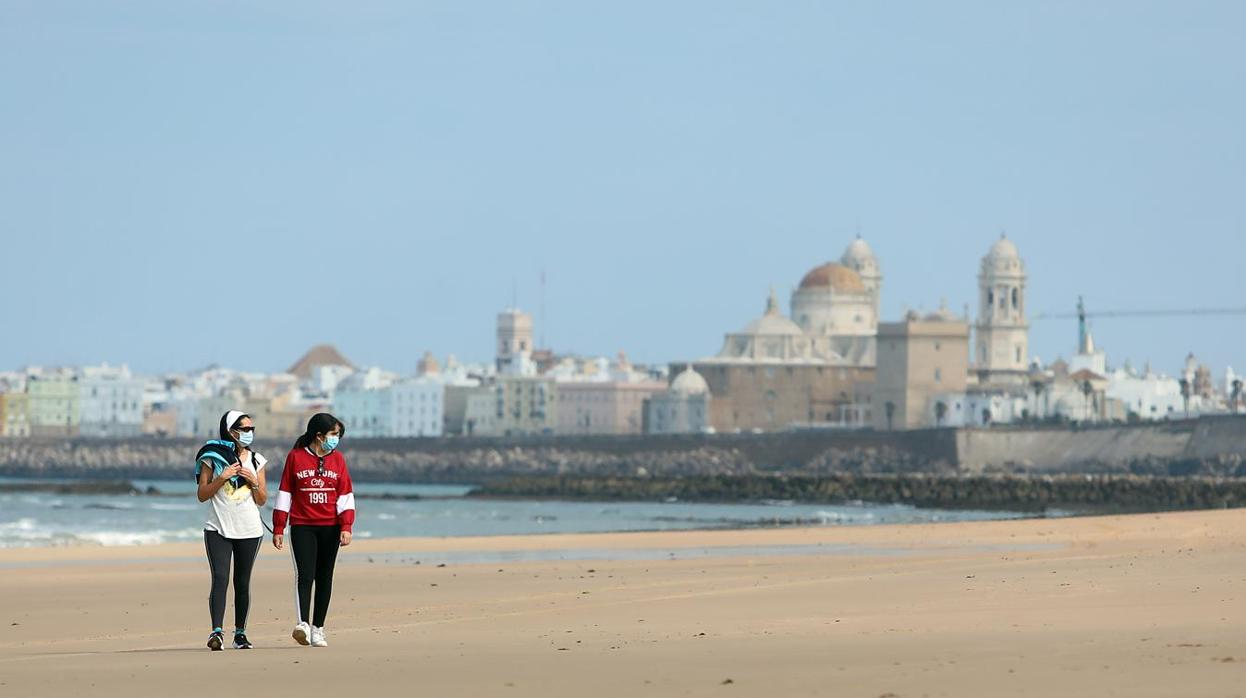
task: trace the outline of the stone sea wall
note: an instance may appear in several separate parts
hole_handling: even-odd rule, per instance
[[[783,474],[825,475],[838,473],[1019,474],[1062,473],[1231,476],[1246,476],[1246,417],[1218,417],[1180,422],[1076,429],[1065,427],[1003,427],[987,429],[947,429],[891,433],[881,432],[807,431],[783,433],[645,436],[534,437],[506,439],[346,439],[343,448],[358,481],[473,483],[520,475],[578,475],[662,477]],[[0,440],[0,475],[39,477],[142,478],[191,478],[198,440],[145,438],[124,440],[58,439]],[[290,443],[260,440],[255,446],[272,461],[272,472],[279,470]]]
[[[585,443],[473,444],[471,448],[442,447],[432,442],[380,443],[356,439],[344,450],[354,478],[359,481],[476,483],[501,477],[562,474],[628,476],[744,475],[788,470],[814,473],[913,470],[954,471],[947,459],[934,459],[888,445],[851,445],[813,450],[808,461],[772,461],[734,443],[644,443],[636,440],[626,449],[609,440],[602,449]],[[163,479],[194,476],[193,457],[199,444],[188,440],[138,440],[121,442],[0,440],[0,475],[31,477],[147,478]],[[270,477],[280,469],[285,449],[281,445],[257,443],[256,448],[272,460]]]
[[[1198,475],[1219,476],[1246,475],[1246,416],[1216,416],[1190,420],[1132,425],[1073,428],[1065,426],[1051,427],[1002,427],[956,431],[958,470],[968,473],[1010,472],[1015,473],[1123,473],[1165,475]]]

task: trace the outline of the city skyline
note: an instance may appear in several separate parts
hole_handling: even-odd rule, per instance
[[[367,12],[314,3],[270,6],[139,3],[133,13],[89,5],[10,5],[0,8],[0,63],[21,68],[0,73],[0,225],[7,264],[0,281],[9,340],[0,345],[0,369],[107,362],[150,374],[221,365],[266,372],[283,370],[311,345],[331,342],[357,363],[410,372],[425,350],[474,362],[491,356],[493,315],[516,297],[555,351],[610,356],[623,349],[637,363],[664,363],[712,356],[723,337],[761,313],[771,285],[784,300],[808,268],[835,258],[859,231],[883,265],[882,321],[898,320],[905,308],[975,310],[977,261],[1002,230],[1018,245],[1030,271],[1031,354],[1049,362],[1076,350],[1076,320],[1036,320],[1040,313],[1070,313],[1081,295],[1092,311],[1241,306],[1240,264],[1246,257],[1246,133],[1246,97],[1237,89],[1245,51],[1235,37],[1246,10],[1226,2],[1184,8],[1113,1],[1089,7],[963,3],[883,9],[852,5],[642,4],[623,8],[370,5]],[[1115,366],[1129,359],[1175,375],[1189,351],[1216,370],[1246,367],[1246,328],[1231,317],[1097,321],[1094,334]]]
[[[99,365],[127,366],[139,374],[154,375],[187,373],[218,366],[248,373],[276,374],[285,372],[288,365],[296,359],[279,359],[277,366],[233,365],[214,360],[197,366],[181,366],[150,370],[123,359],[100,359],[75,362],[34,361],[15,366],[0,366],[0,372],[38,366],[48,368]],[[1067,359],[1077,352],[1077,321],[1070,316],[1071,308],[1052,312],[1027,310],[1032,345],[1036,346],[1053,345],[1044,341],[1043,331],[1059,328],[1069,349],[1047,356],[1034,353],[1030,360],[1046,365],[1058,359]],[[1101,331],[1096,317],[1088,322],[1099,346],[1106,349],[1110,368],[1131,364],[1138,370],[1149,364],[1158,372],[1176,376],[1185,363],[1187,354],[1156,360],[1149,356],[1139,358],[1116,349],[1103,338],[1116,336],[1110,329],[1112,322],[1105,323],[1110,331]],[[397,365],[352,361],[360,369],[373,366],[403,375],[415,375],[417,365],[427,351],[440,360],[452,356],[463,364],[491,364],[494,359],[489,350],[494,342],[490,337],[488,346],[462,351],[451,350],[440,353],[427,348],[413,350],[405,365]],[[646,359],[634,356],[627,346],[611,351],[584,351],[556,346],[541,346],[538,341],[535,348],[552,350],[558,355],[589,357],[612,357],[622,351],[636,364],[662,366],[712,357],[717,349],[710,349],[696,355]],[[941,297],[938,303],[911,305],[904,304],[890,317],[884,312],[881,321],[897,321],[911,309],[922,313],[944,308],[974,323],[978,311],[977,300],[956,304],[947,303],[947,297]],[[512,303],[499,305],[496,309],[517,308],[535,317],[535,333],[538,338],[547,330],[542,326],[540,309],[542,305],[539,301],[532,306]],[[348,358],[353,354],[339,342],[327,339],[300,349],[297,356],[301,356],[310,347],[326,345],[341,349]],[[1147,310],[1181,310],[1173,307],[1147,309],[1134,307],[1101,308],[1091,307],[1088,312]],[[1191,349],[1190,353],[1219,373],[1235,364],[1213,365],[1199,352]],[[743,308],[739,326],[761,314],[759,309]],[[1222,321],[1227,315],[1213,314],[1192,319],[1197,324]],[[790,317],[786,300],[795,289],[794,284],[782,293],[782,314]],[[717,347],[723,335],[731,333],[736,327],[727,327],[721,331],[712,346]],[[1155,318],[1127,318],[1123,322],[1156,322]],[[519,299],[517,284],[512,284],[512,301]],[[1174,321],[1180,323],[1184,318],[1160,317],[1159,322]],[[782,287],[771,283],[767,288],[767,296]],[[539,282],[534,285],[534,295],[540,295]],[[883,307],[887,307],[885,289]]]

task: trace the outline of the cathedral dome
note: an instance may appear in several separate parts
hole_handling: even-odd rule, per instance
[[[672,382],[670,388],[672,392],[680,393],[685,395],[706,394],[710,391],[705,378],[689,366],[683,371],[678,374]]]
[[[1019,259],[1019,253],[1017,248],[1014,243],[1005,236],[1001,235],[1001,238],[992,245],[988,254],[988,258],[999,259]]]
[[[744,335],[789,336],[798,336],[804,334],[804,330],[794,322],[784,316],[775,314],[766,314],[750,323],[738,333]]]
[[[800,290],[819,288],[829,288],[833,291],[844,293],[865,293],[865,287],[861,277],[857,272],[841,264],[832,262],[815,268],[807,273],[803,278],[799,286]]]
[[[803,335],[804,331],[799,325],[783,315],[779,309],[777,300],[772,289],[768,299],[766,311],[762,316],[752,321],[737,334],[744,335],[753,335],[784,336]]]

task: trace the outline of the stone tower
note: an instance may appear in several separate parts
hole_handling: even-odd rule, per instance
[[[535,372],[532,366],[531,357],[533,349],[533,323],[531,315],[512,308],[499,313],[497,317],[497,369],[499,373],[526,375]]]
[[[840,260],[841,264],[857,272],[861,278],[866,290],[872,297],[875,319],[880,317],[880,306],[881,287],[883,278],[877,258],[868,244],[858,235],[846,249]]]
[[[1014,244],[1002,234],[981,262],[979,277],[979,311],[976,326],[976,366],[980,383],[1004,383],[1023,382],[1028,368],[1028,327],[1025,311],[1027,277],[1023,263]]]

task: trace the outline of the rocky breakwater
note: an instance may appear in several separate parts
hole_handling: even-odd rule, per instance
[[[525,475],[667,476],[710,475],[748,475],[775,471],[774,461],[737,439],[684,444],[638,438],[624,444],[619,439],[548,441],[533,444],[475,443],[469,441],[393,440],[378,442],[362,439],[352,440],[344,450],[355,478],[360,481],[474,483],[502,477]],[[0,475],[32,477],[148,478],[190,478],[193,457],[201,442],[186,439],[140,439],[107,441],[81,439],[75,440],[0,440]],[[784,472],[830,473],[839,472],[955,471],[954,466],[942,459],[934,460],[886,445],[853,445],[816,451],[812,459],[799,461]],[[279,469],[289,444],[260,441],[255,446],[271,460],[272,477]]]
[[[1035,476],[997,475],[954,476],[931,474],[863,474],[842,473],[825,476],[785,475],[756,475],[620,478],[614,477],[533,476],[491,481],[471,493],[478,497],[549,498],[604,501],[621,500],[646,501],[680,500],[687,501],[730,502],[774,500],[835,504],[858,502],[905,504],[928,508],[979,509],[1040,512],[1051,508],[1079,511],[1146,511],[1246,507],[1246,478],[1160,477],[1125,475],[1057,475]]]
[[[193,471],[193,458],[201,443],[188,440],[140,439],[129,440],[48,439],[0,439],[0,475],[40,478],[56,477],[61,478],[119,479],[132,478],[191,478]]]

